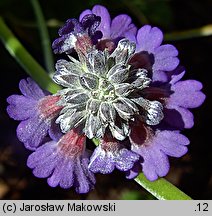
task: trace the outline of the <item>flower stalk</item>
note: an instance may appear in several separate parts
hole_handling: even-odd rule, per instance
[[[161,200],[192,200],[192,198],[187,195],[165,179],[163,178],[161,178],[153,182],[147,180],[143,173],[140,173],[134,180],[140,185],[143,187],[154,196],[158,199]]]

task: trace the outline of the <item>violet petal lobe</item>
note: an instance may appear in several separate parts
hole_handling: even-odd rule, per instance
[[[35,150],[42,142],[47,135],[49,127],[49,125],[44,121],[36,115],[33,117],[23,121],[18,125],[17,130],[17,136],[20,141],[23,142],[26,148],[31,150]]]
[[[164,111],[164,121],[169,124],[169,125],[173,127],[181,130],[185,128],[192,128],[194,124],[194,117],[192,113],[187,109],[182,107],[176,106],[169,106],[167,110],[166,108]]]
[[[55,118],[59,113],[62,108],[56,104],[59,99],[59,96],[50,96],[49,93],[42,91],[36,83],[30,78],[25,80],[21,80],[19,85],[21,92],[25,95],[14,95],[10,96],[7,100],[9,104],[7,108],[7,111],[10,117],[14,118],[16,120],[20,120],[22,121],[19,125],[17,129],[17,135],[20,141],[24,143],[24,144],[27,149],[34,150],[43,142],[47,135],[49,130],[54,122]]]
[[[177,67],[179,63],[179,59],[176,57],[178,56],[178,52],[176,48],[172,45],[166,44],[167,45],[163,45],[155,49],[154,53],[155,57],[155,61],[153,66],[153,70],[171,71],[175,69]]]
[[[15,120],[25,120],[33,116],[35,112],[35,108],[37,101],[33,99],[20,95],[12,95],[7,98],[7,101],[9,104],[7,108],[7,112],[11,118],[12,118]]]
[[[95,149],[90,159],[89,169],[94,173],[99,172],[104,174],[109,173],[110,173],[116,168],[122,171],[126,171],[132,168],[135,162],[139,160],[139,156],[133,152],[127,149],[122,145],[115,141],[115,139],[111,139],[109,140],[105,140],[102,142],[102,146],[100,145]]]
[[[112,20],[111,27],[111,38],[115,38],[124,37],[124,36],[126,37],[130,35],[135,35],[137,30],[136,26],[133,23],[132,25],[132,20],[128,15],[122,14],[117,16]]]
[[[91,189],[95,183],[95,178],[92,172],[91,173],[88,169],[89,156],[91,155],[84,151],[85,137],[84,135],[77,135],[77,133],[70,131],[65,135],[60,138],[60,140],[48,142],[40,147],[33,153],[29,157],[27,163],[28,167],[32,168],[34,175],[40,178],[48,178],[48,184],[53,187],[59,186],[65,189],[67,189],[73,186],[78,193],[87,193]]]
[[[154,53],[155,49],[159,47],[161,45],[163,38],[163,34],[159,28],[155,27],[152,28],[150,25],[146,25],[144,26],[138,30],[137,37],[137,50],[138,52],[143,51],[147,51],[150,53]]]
[[[175,104],[182,107],[189,108],[194,108],[198,107],[203,103],[205,99],[205,95],[201,92],[202,86],[203,85],[199,82],[195,80],[188,80],[184,81],[180,81],[171,87],[171,90],[175,92],[170,96],[168,104]]]
[[[101,22],[98,28],[97,29],[102,32],[103,36],[103,38],[110,38],[110,33],[111,33],[110,29],[111,21],[110,15],[107,9],[103,6],[99,5],[95,5],[92,10],[92,13],[96,15],[101,17]]]
[[[22,79],[19,83],[19,88],[22,94],[27,97],[35,100],[38,100],[42,98],[47,95],[48,95],[50,94],[46,92],[41,89],[31,78],[26,78],[28,79]]]
[[[147,140],[143,143],[138,146],[136,145],[132,145],[132,150],[139,154],[143,160],[141,163],[142,169],[142,170],[147,178],[151,181],[155,181],[158,177],[162,177],[164,176],[168,173],[169,169],[169,163],[167,155],[170,156],[176,157],[180,157],[187,153],[187,149],[186,145],[190,144],[189,143],[189,140],[184,136],[177,131],[168,131],[164,130],[166,131],[156,131],[154,136],[151,136],[151,138]]]

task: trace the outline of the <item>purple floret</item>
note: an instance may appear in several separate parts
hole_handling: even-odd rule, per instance
[[[159,28],[155,27],[151,27],[150,25],[146,25],[144,26],[138,30],[136,37],[136,53],[135,57],[131,60],[132,64],[138,67],[142,67],[146,69],[152,73],[152,81],[155,82],[153,81],[167,82],[167,76],[166,72],[174,70],[178,65],[179,64],[178,53],[177,49],[172,45],[168,44],[162,45],[161,44],[163,40],[163,34],[162,32]]]
[[[132,19],[127,15],[126,14],[122,14],[117,16],[113,19],[112,20],[108,11],[104,6],[99,5],[95,5],[92,10],[87,9],[81,13],[79,20],[81,21],[85,15],[92,14],[94,14],[101,17],[101,22],[97,29],[97,30],[101,31],[103,35],[102,39],[110,39],[114,40],[118,38],[120,38],[118,39],[125,37],[131,40],[131,41],[135,41],[135,35],[137,30],[136,26],[132,23]]]
[[[58,33],[60,37],[53,42],[52,47],[54,51],[54,53],[71,53],[71,52],[74,47],[78,37],[80,37],[85,34],[90,37],[94,45],[95,44],[96,44],[98,40],[102,37],[102,33],[100,31],[96,30],[99,25],[101,21],[100,17],[93,14],[89,14],[89,15],[84,16],[80,22],[76,19],[68,19],[65,24],[64,26],[59,29]]]
[[[170,88],[171,94],[167,100],[165,108],[166,106],[165,112],[166,114],[164,120],[165,121],[171,126],[181,130],[185,128],[189,128],[193,127],[194,123],[194,118],[192,112],[188,109],[200,107],[204,101],[206,96],[201,91],[203,86],[201,85],[203,84],[198,81],[194,80],[187,80],[181,81],[180,79],[184,76],[185,72],[182,68],[172,72],[171,81],[169,82],[171,87]]]
[[[135,162],[139,160],[139,155],[131,151],[126,148],[113,138],[107,135],[102,141],[100,145],[95,149],[90,159],[89,168],[92,172],[96,173],[99,172],[105,174],[111,173],[115,168],[119,169],[121,171],[126,171],[132,168]]]
[[[142,170],[145,176],[151,181],[153,181],[160,177],[166,176],[168,172],[170,167],[169,163],[168,156],[176,157],[180,157],[187,153],[187,149],[186,145],[188,145],[189,141],[185,136],[181,134],[177,131],[170,131],[166,130],[162,131],[157,130],[153,136],[149,137],[144,143],[140,144],[133,143],[133,140],[131,140],[132,146],[132,150],[138,154],[143,158],[143,161],[140,163],[142,167]]]
[[[43,178],[48,178],[48,184],[52,187],[60,186],[61,188],[67,189],[71,187],[75,188],[76,192],[81,193],[86,193],[92,189],[95,182],[95,178],[93,172],[89,171],[88,166],[90,154],[85,149],[85,145],[86,137],[83,135],[79,135],[75,130],[71,130],[60,138],[59,140],[54,140],[46,143],[40,147],[33,153],[29,157],[27,163],[28,167],[33,168],[33,173],[36,177]]]
[[[43,91],[40,88],[31,78],[21,80],[19,86],[20,90],[23,95],[11,95],[7,100],[8,104],[7,111],[10,117],[21,122],[18,126],[17,131],[17,135],[20,141],[24,143],[24,144],[27,149],[34,150],[43,142],[46,137],[48,133],[54,126],[54,122],[62,107],[56,105],[57,101],[59,100],[59,96],[51,96],[50,94]]]

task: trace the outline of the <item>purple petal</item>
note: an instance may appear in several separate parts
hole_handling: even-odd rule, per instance
[[[113,39],[121,37],[128,35],[135,35],[137,30],[137,29],[133,23],[132,25],[132,20],[128,15],[122,14],[117,16],[112,20],[111,27],[111,38]]]
[[[127,148],[124,148],[120,150],[116,156],[115,160],[116,164],[116,168],[122,171],[126,171],[132,168],[133,167],[135,162],[139,160],[139,155],[138,155],[131,151],[126,149]]]
[[[114,165],[112,155],[106,155],[106,152],[104,150],[103,151],[99,145],[94,151],[91,157],[89,166],[88,166],[91,171],[95,173],[99,172],[105,174],[111,173],[115,168],[115,163]]]
[[[134,27],[132,29],[132,31],[129,31],[124,33],[124,37],[125,37],[131,41],[132,42],[136,43],[136,35],[137,34],[133,33],[137,31],[137,29],[138,28]],[[131,29],[131,25],[129,28]],[[133,25],[134,26],[134,24],[130,24]]]
[[[162,45],[159,47],[155,49],[155,53],[154,54],[158,57],[155,57],[159,60],[162,60],[168,57],[176,57],[178,55],[178,51],[177,50],[173,45],[167,44],[166,45]]]
[[[132,179],[136,178],[141,171],[142,171],[141,168],[140,164],[137,162],[136,162],[133,167],[133,168],[127,171],[126,174],[126,178],[128,179]]]
[[[110,173],[116,168],[122,171],[126,171],[132,168],[135,162],[139,160],[139,156],[131,151],[130,151],[125,148],[123,148],[119,150],[115,150],[115,152],[108,151],[108,152],[102,149],[101,146],[98,146],[91,157],[89,167],[90,170],[95,173],[97,172],[104,173],[102,174]]]
[[[168,78],[165,72],[164,71],[156,70],[155,70],[152,75],[152,82],[158,82],[156,81],[161,82],[165,82],[163,83],[167,82]]]
[[[168,172],[170,167],[169,164],[168,157],[161,151],[158,148],[154,147],[148,147],[140,149],[139,154],[143,157],[144,161],[142,164],[143,170],[143,172],[147,178],[148,179],[151,181],[157,180],[158,176],[161,177],[166,176]]]
[[[74,167],[75,161],[74,163],[74,158],[71,158],[67,159],[69,158],[65,159],[67,158],[62,158],[62,163],[60,167],[58,166],[61,164],[57,164],[57,170],[61,168],[62,168],[63,172],[59,173],[62,174],[56,178],[60,177],[58,178],[60,178],[59,183],[60,187],[66,189],[67,189],[73,186],[75,180],[73,176],[74,176],[73,171],[74,173]],[[52,176],[56,174],[57,173],[53,173]],[[76,158],[75,160],[77,160]]]
[[[52,124],[51,125],[49,131],[49,135],[52,140],[57,141],[62,137],[63,133],[62,133],[59,125],[55,123],[54,123]]]
[[[59,53],[60,54],[64,52],[69,53],[70,53],[75,45],[76,37],[72,32],[71,33],[64,35],[63,35],[55,40],[53,41],[52,46],[53,50],[55,54]]]
[[[154,64],[153,66],[153,70],[157,70],[170,71],[174,70],[178,65],[179,63],[179,59],[176,57],[167,57],[167,58],[160,60],[156,59]]]
[[[59,29],[58,33],[60,36],[68,34],[72,32],[76,32],[79,33],[84,31],[84,30],[80,22],[76,19],[68,19],[64,25]]]
[[[38,100],[44,97],[45,95],[46,97],[46,93],[43,91],[41,89],[31,78],[27,78],[26,80],[24,79],[21,80],[19,84],[19,88],[22,94],[27,97],[35,100]]]
[[[175,69],[178,65],[179,64],[179,60],[176,56],[178,55],[178,51],[177,50],[174,46],[167,44],[165,45],[163,45],[155,49],[155,54],[154,52],[155,58],[155,62],[153,66],[153,69],[156,70],[171,71]]]
[[[181,130],[185,128],[192,128],[194,124],[194,119],[193,115],[188,109],[176,106],[172,106],[174,107],[168,107],[168,110],[167,108],[165,112],[164,110],[164,121],[168,123],[170,125],[176,128]]]
[[[175,157],[180,157],[186,154],[188,149],[187,149],[186,145],[190,144],[188,138],[181,134],[175,132],[169,131],[162,131],[164,132],[160,132],[157,137],[157,142],[159,143],[160,147],[161,150],[167,155]]]
[[[87,193],[91,189],[92,189],[95,182],[95,178],[92,172],[88,170],[89,154],[84,151],[85,137],[84,135],[77,135],[76,131],[72,130],[60,138],[58,142],[52,141],[47,143],[40,147],[33,153],[29,157],[27,163],[28,166],[33,169],[33,174],[40,178],[44,178],[49,177],[47,181],[50,186],[55,187],[59,185],[63,188],[66,189],[74,186],[76,191],[79,193]]]
[[[67,168],[66,168],[68,161],[66,162],[62,161],[64,160],[59,160],[57,165],[54,170],[51,176],[51,177],[48,178],[47,181],[49,185],[49,186],[54,187],[58,186],[59,184],[62,188],[66,188],[68,184],[71,187],[73,184],[73,172],[66,172]],[[63,178],[66,179],[70,179],[68,180],[63,180],[63,182],[59,182],[61,181],[61,176],[65,177]],[[71,181],[72,179],[72,183]]]
[[[110,29],[111,21],[110,15],[108,11],[105,7],[99,5],[95,5],[92,10],[92,13],[96,15],[101,17],[101,22],[98,28],[97,29],[101,31],[103,35],[103,38],[110,38],[110,33],[111,33]]]
[[[184,74],[185,76],[185,71],[183,67],[179,66],[181,67],[177,67],[174,71],[171,72],[170,76],[169,80],[170,78],[170,84],[173,85],[183,78]],[[168,75],[168,72],[167,73]]]
[[[187,108],[194,108],[198,107],[203,103],[205,99],[205,95],[200,91],[202,88],[202,84],[199,82],[195,80],[187,80],[185,81],[181,81],[172,86],[171,89],[171,90],[175,92],[170,96],[168,103],[174,105],[176,105]]]
[[[75,174],[75,179],[76,177],[77,181],[75,181],[74,185],[77,193],[85,193],[89,192],[89,190],[93,187],[91,186],[95,183],[93,181],[91,185],[91,183],[88,179],[87,175],[85,175],[89,173],[90,177],[91,176],[91,172],[88,169],[88,160],[86,160],[87,164],[86,162],[86,165],[84,161],[84,164],[82,165],[80,160],[79,159],[76,163]],[[84,166],[85,164],[86,166]]]
[[[158,131],[160,130],[156,131],[154,135],[152,134],[143,144],[139,146],[134,143],[132,143],[132,150],[140,155],[143,160],[139,163],[142,165],[142,170],[145,175],[150,181],[154,181],[155,180],[159,177],[163,177],[164,176],[168,173],[169,169],[169,163],[167,155],[175,157],[180,157],[186,153],[187,149],[186,145],[188,145],[189,141],[186,137],[182,135],[177,131]],[[132,176],[137,173],[132,172]],[[127,174],[130,176],[130,173]]]
[[[15,119],[16,120],[24,120],[35,115],[35,108],[37,104],[37,101],[33,99],[20,95],[11,95],[11,96],[7,98],[7,102],[10,104],[7,108],[7,112],[11,118]]]
[[[92,14],[92,11],[88,9],[85,10],[81,13],[79,17],[79,21],[81,22],[84,16],[91,14]]]
[[[39,146],[47,135],[47,132],[49,128],[49,124],[47,124],[44,120],[40,118],[35,115],[35,116],[29,119],[22,121],[19,125],[17,129],[17,135],[19,140],[24,143],[24,144],[27,149],[34,150]]]
[[[137,52],[142,51],[146,51],[150,53],[154,53],[156,48],[157,48],[161,45],[163,38],[163,34],[159,28],[155,27],[152,28],[151,26],[147,25],[144,26],[138,30],[137,37]]]
[[[36,150],[36,151],[32,153],[29,157],[27,161],[27,166],[30,168],[34,168],[38,165],[46,158],[52,157],[50,156],[54,154],[55,154],[55,153],[57,149],[56,143],[55,141],[51,141],[49,142],[48,142],[37,149]]]
[[[42,146],[36,151],[30,155],[27,161],[27,166],[33,169],[33,173],[36,177],[43,178],[48,177],[52,172],[57,162],[56,150],[57,150],[55,146],[56,143],[52,141],[51,141]]]
[[[94,174],[88,169],[88,165],[90,161],[90,155],[91,157],[90,151],[88,154],[88,151],[85,151],[83,156],[81,160],[82,167],[85,174],[89,180],[89,181],[93,183],[93,186],[96,182],[96,180]]]

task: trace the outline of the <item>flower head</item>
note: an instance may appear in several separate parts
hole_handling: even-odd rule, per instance
[[[173,45],[168,44],[162,45],[163,35],[160,29],[146,25],[138,30],[132,22],[128,15],[120,15],[111,20],[109,13],[105,7],[98,5],[91,10],[85,10],[80,16],[80,20],[70,18],[59,31],[60,37],[53,42],[54,53],[67,53],[67,60],[61,59],[57,61],[53,80],[64,88],[53,95],[44,92],[30,79],[20,81],[20,89],[23,95],[13,95],[8,98],[8,112],[11,117],[17,120],[22,121],[18,127],[17,132],[19,138],[28,149],[36,151],[29,156],[27,164],[32,169],[35,176],[42,178],[48,178],[48,184],[53,187],[59,186],[66,188],[74,186],[77,192],[86,193],[92,188],[95,182],[94,173],[99,172],[104,174],[112,172],[115,168],[126,173],[126,178],[134,178],[141,170],[150,181],[166,175],[169,170],[169,162],[168,157],[180,157],[186,154],[189,141],[180,131],[186,128],[191,128],[194,123],[193,115],[190,109],[200,106],[205,101],[205,95],[201,92],[202,84],[194,80],[188,80],[182,81],[185,71],[183,67],[179,66],[178,51]],[[86,147],[86,138],[100,138],[100,145],[91,153]]]
[[[64,60],[57,62],[57,70],[53,79],[59,84],[67,88],[58,93],[61,97],[60,104],[64,106],[60,116],[57,121],[61,126],[62,131],[65,133],[69,130],[83,124],[84,131],[88,138],[103,138],[106,128],[109,128],[113,136],[119,140],[124,140],[130,133],[129,122],[134,120],[138,115],[147,125],[156,125],[163,119],[162,104],[158,101],[150,101],[142,97],[142,90],[148,87],[151,81],[146,70],[142,68],[135,69],[130,65],[130,61],[135,51],[135,44],[127,39],[120,40],[116,49],[110,55],[107,50],[103,51],[94,49],[86,54],[84,61],[79,62],[75,60],[68,62]]]

